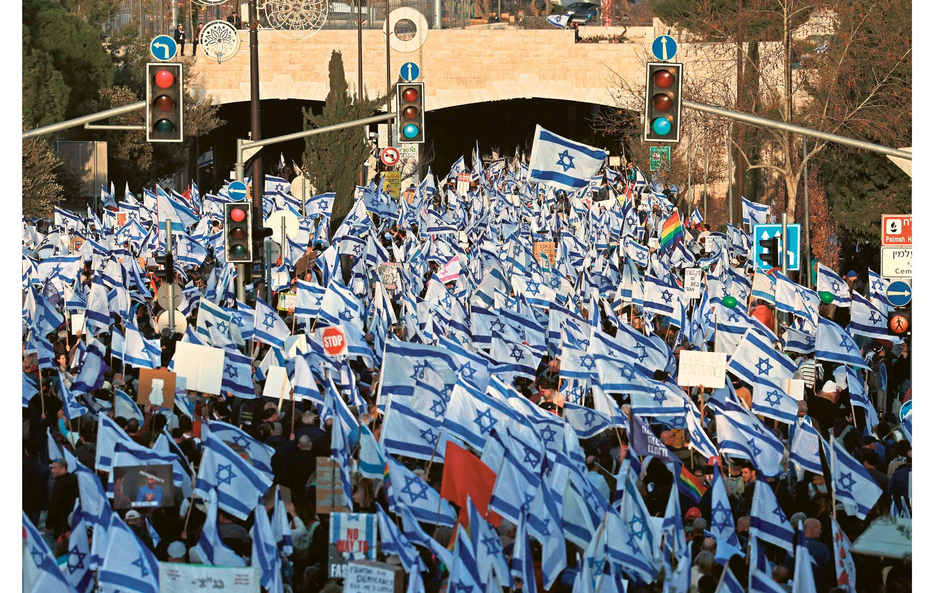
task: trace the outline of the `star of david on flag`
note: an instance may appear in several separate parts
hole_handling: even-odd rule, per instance
[[[576,190],[585,187],[593,177],[597,175],[607,155],[606,151],[570,140],[537,126],[531,154],[528,181],[532,182],[548,184],[559,189]]]

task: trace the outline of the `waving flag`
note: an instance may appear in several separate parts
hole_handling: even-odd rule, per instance
[[[59,593],[75,593],[76,589],[61,571],[56,559],[43,537],[23,511],[22,515],[23,537],[23,562],[24,567],[23,590],[28,591]],[[27,562],[34,567],[35,572],[27,572]],[[156,587],[153,593],[157,593]]]
[[[771,208],[767,205],[749,201],[745,198],[741,197],[743,218],[742,222],[750,226],[751,230],[758,224],[766,224],[770,215]]]
[[[438,492],[418,476],[392,457],[386,453],[386,458],[391,484],[391,491],[394,497],[394,508],[399,510],[399,515],[405,508],[410,508],[412,514],[419,521],[436,525],[453,525],[457,519],[457,515],[449,503],[441,498]]]
[[[816,334],[815,351],[815,358],[867,369],[869,368],[861,354],[860,348],[849,334],[841,327],[828,319],[820,317],[819,323]]]
[[[262,504],[258,504],[254,511],[255,520],[251,533],[252,546],[251,561],[251,566],[260,570],[260,586],[271,593],[282,593],[283,589],[282,563],[273,531],[271,530],[266,511]],[[276,491],[277,500],[279,500],[279,487]],[[285,511],[283,511],[283,519],[285,520]],[[280,509],[274,508],[275,513]],[[245,566],[242,564],[234,566]],[[238,557],[241,562],[244,561]]]
[[[272,476],[271,459],[274,453],[273,448],[259,441],[239,428],[224,422],[209,420],[203,424],[207,429],[236,452],[243,457],[245,454],[249,459],[250,463],[259,471],[265,475]]]
[[[673,247],[684,239],[685,234],[679,216],[678,211],[676,208],[664,223],[662,228],[660,244],[660,248],[663,253],[668,253]]]
[[[840,307],[850,307],[851,301],[850,290],[848,284],[836,272],[820,263],[818,269],[817,292],[830,292],[834,297],[834,304]]]
[[[767,343],[753,330],[748,330],[728,363],[728,369],[740,378],[750,384],[754,384],[758,377],[763,377],[773,382],[781,382],[788,379],[792,379],[797,366],[785,355],[776,350],[772,345]]]
[[[882,490],[865,468],[842,447],[836,439],[831,439],[830,444],[832,456],[832,481],[836,499],[842,503],[847,513],[861,519],[865,519],[882,494]]]
[[[583,188],[597,175],[607,155],[603,150],[572,141],[548,131],[537,125],[531,155],[528,182],[545,183],[564,190],[574,190]]]
[[[272,482],[272,478],[263,475],[213,433],[209,433],[204,440],[204,453],[195,483],[195,493],[206,500],[211,489],[217,490],[221,509],[243,520],[247,518]]]
[[[849,329],[850,333],[875,338],[888,339],[887,316],[868,300],[853,290],[851,306],[851,317]]]
[[[257,299],[255,304],[254,333],[254,338],[277,349],[283,349],[286,340],[291,333],[282,319],[274,309],[262,299]]]
[[[157,209],[158,221],[158,230],[164,233],[166,222],[171,221],[171,229],[173,233],[184,233],[186,229],[198,222],[198,219],[190,209],[183,199],[179,199],[175,196],[168,195],[160,186],[156,186]]]
[[[719,464],[715,462],[713,470],[712,495],[710,529],[711,534],[718,543],[718,549],[716,553],[716,558],[725,562],[732,554],[737,554],[743,557],[737,535],[731,506],[721,474]]]
[[[750,515],[751,519],[750,532],[751,537],[757,537],[762,540],[783,548],[789,552],[793,552],[793,530],[784,512],[780,506],[769,484],[765,481],[757,481],[756,483]]]
[[[141,540],[117,514],[112,513],[106,537],[107,545],[98,574],[99,583],[104,589],[109,590],[143,593],[159,593],[159,566],[154,554],[146,547]]]
[[[236,567],[243,567],[247,564],[242,558],[224,544],[218,531],[218,498],[216,490],[212,489],[207,492],[205,500],[206,516],[204,524],[198,540],[197,549],[197,555],[204,564],[213,566]],[[256,518],[269,533],[267,522],[259,521],[260,517],[257,513]]]

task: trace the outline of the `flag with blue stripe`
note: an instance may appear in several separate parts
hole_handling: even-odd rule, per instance
[[[818,269],[817,292],[830,292],[834,297],[834,304],[840,307],[849,307],[851,303],[851,299],[849,285],[836,272],[820,263],[818,263]]]
[[[586,186],[598,173],[607,155],[606,151],[570,140],[546,130],[538,125],[533,140],[528,181],[548,184],[567,191],[580,189]]]
[[[283,320],[279,315],[276,310],[263,300],[258,298],[255,304],[255,314],[253,332],[254,338],[277,349],[283,349],[286,340],[291,333]]]
[[[782,548],[792,553],[793,549],[793,530],[785,514],[768,483],[762,480],[756,482],[750,514],[751,521],[750,528],[750,535]]]
[[[749,384],[754,384],[759,376],[778,382],[792,378],[796,370],[796,366],[791,359],[777,350],[763,339],[755,330],[747,330],[728,364],[727,369]]]
[[[853,339],[842,327],[827,319],[821,317],[817,329],[815,347],[815,358],[819,360],[825,360],[867,369],[869,368],[862,356],[860,349]]]
[[[43,537],[23,511],[22,515],[23,547],[23,590],[28,591],[56,593],[75,593],[76,589],[63,573],[59,566],[55,557]],[[28,561],[35,567],[35,572],[26,571]],[[153,593],[157,593],[156,587]],[[28,580],[31,576],[33,580]]]
[[[98,574],[98,580],[103,589],[117,591],[143,593],[159,593],[159,566],[154,554],[147,548],[139,537],[122,519],[118,514],[112,513],[105,540],[109,543],[102,557],[102,562]]]
[[[849,328],[850,334],[861,335],[872,338],[886,339],[888,337],[887,316],[868,300],[857,292],[853,291],[852,295],[850,324]]]
[[[211,489],[217,489],[221,509],[243,520],[247,518],[272,483],[272,478],[265,476],[213,433],[209,433],[204,440],[204,453],[195,483],[195,493],[206,500]]]
[[[882,490],[861,463],[852,457],[835,438],[830,440],[833,489],[837,500],[842,503],[847,513],[856,516],[859,520],[864,520],[882,494]]]

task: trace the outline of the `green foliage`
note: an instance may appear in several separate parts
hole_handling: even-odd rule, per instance
[[[353,205],[354,193],[362,163],[369,157],[371,149],[364,137],[363,127],[359,126],[335,132],[307,137],[305,150],[302,158],[306,175],[319,191],[331,190],[336,193],[330,221],[331,234],[337,228]],[[341,52],[333,51],[329,64],[329,80],[330,88],[323,111],[318,116],[308,109],[303,108],[304,126],[306,130],[370,117],[386,103],[393,90],[386,96],[375,99],[365,99],[361,100],[349,94]]]
[[[30,33],[28,28],[23,26],[23,59],[22,84],[23,128],[31,129],[64,120],[70,92],[60,72],[56,70],[52,56],[44,51],[30,46]]]
[[[41,138],[33,138],[23,141],[22,150],[22,170],[23,178],[22,205],[24,214],[33,217],[51,217],[55,203],[63,196],[63,187],[57,180],[57,172],[62,168],[62,163],[53,152],[48,141]]]
[[[910,213],[912,208],[911,197],[911,179],[885,156],[874,153],[839,148],[828,153],[821,164],[820,174],[824,180],[826,195],[831,205],[833,214],[840,226],[846,229],[855,239],[878,241],[881,233],[881,214]]]
[[[113,81],[114,67],[108,54],[103,46],[100,32],[84,21],[81,17],[69,14],[57,3],[40,0],[26,0],[23,5],[23,24],[29,35],[24,34],[23,56],[24,64],[29,63],[32,68],[29,73],[24,68],[24,86],[26,91],[28,76],[32,77],[30,88],[37,93],[45,86],[41,82],[48,79],[58,95],[52,106],[62,99],[64,88],[68,99],[65,111],[65,118],[75,117],[81,114],[81,105],[96,97],[99,88],[110,86]],[[30,121],[47,121],[61,117],[39,110],[50,106],[41,101],[39,106],[31,105]],[[38,98],[33,94],[26,100]]]

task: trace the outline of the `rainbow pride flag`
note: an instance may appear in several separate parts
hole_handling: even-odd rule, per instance
[[[684,467],[681,467],[681,472],[679,476],[679,485],[681,493],[694,502],[694,504],[698,504],[702,498],[707,489],[698,478]]]
[[[669,218],[664,222],[661,235],[660,248],[662,252],[666,252],[674,247],[676,243],[683,240],[684,236],[684,231],[676,208]]]

